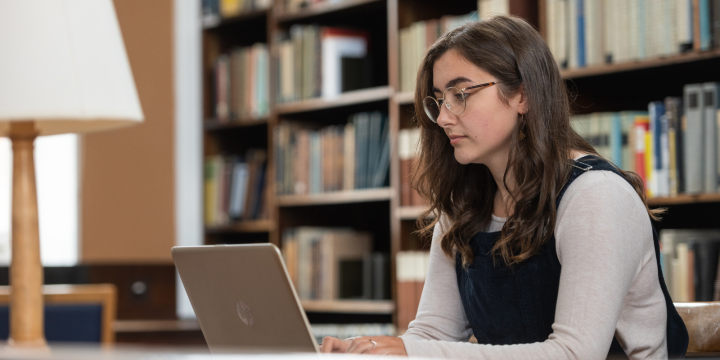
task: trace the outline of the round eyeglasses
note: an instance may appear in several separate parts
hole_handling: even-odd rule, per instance
[[[452,114],[459,115],[463,113],[466,107],[466,99],[470,94],[465,93],[466,90],[487,88],[500,82],[490,82],[482,84],[476,85],[460,89],[455,87],[450,87],[445,90],[441,99],[437,99],[431,96],[427,96],[423,101],[423,107],[430,120],[436,123],[440,113],[441,107],[443,104]]]

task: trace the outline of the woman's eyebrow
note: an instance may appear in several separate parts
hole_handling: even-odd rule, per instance
[[[460,83],[467,82],[471,82],[473,81],[469,79],[461,76],[462,77],[457,77],[451,80],[446,84],[446,88],[452,87]]]
[[[462,77],[457,77],[451,80],[447,83],[445,88],[453,87],[454,86],[460,83],[467,82],[471,82],[473,81],[469,79],[461,76]],[[437,87],[433,86],[432,90],[436,93],[441,93],[444,91],[439,90]]]

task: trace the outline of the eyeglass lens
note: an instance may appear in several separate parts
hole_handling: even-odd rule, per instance
[[[440,112],[439,106],[444,106],[451,112],[456,115],[460,115],[465,109],[465,96],[460,89],[453,87],[447,89],[443,94],[443,99],[439,100],[429,96],[424,99],[423,106],[426,113],[433,122],[437,122]]]

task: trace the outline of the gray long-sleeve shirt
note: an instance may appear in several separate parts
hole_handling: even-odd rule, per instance
[[[463,310],[456,278],[454,259],[444,254],[439,243],[443,232],[449,229],[450,223],[444,216],[435,228],[430,253],[429,269],[416,318],[402,337],[409,356],[466,359],[605,359],[613,336],[617,338],[630,359],[667,358],[666,333],[666,308],[658,277],[650,220],[643,203],[631,185],[614,173],[607,171],[590,171],[578,177],[568,188],[559,205],[555,233],[557,256],[562,266],[553,332],[546,341],[529,344],[497,346],[467,343],[473,332]],[[494,217],[486,231],[499,231],[507,219]]]

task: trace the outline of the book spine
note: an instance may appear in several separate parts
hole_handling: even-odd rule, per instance
[[[703,190],[704,159],[703,126],[701,97],[702,87],[698,84],[684,86],[685,122],[683,128],[684,132],[683,136],[684,150],[684,176],[685,192],[689,194],[700,194]]]
[[[577,0],[577,14],[576,12],[577,20],[577,41],[578,39],[577,48],[578,48],[577,53],[578,58],[577,61],[577,67],[586,67],[586,50],[585,35],[586,31],[585,24],[584,4],[585,0]]]

